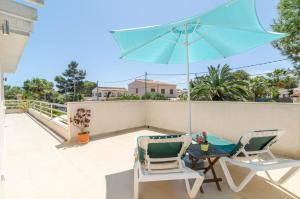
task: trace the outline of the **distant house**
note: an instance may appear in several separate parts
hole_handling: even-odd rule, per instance
[[[293,95],[292,93],[293,103],[300,103],[300,87],[298,88],[293,89]]]
[[[111,99],[119,97],[128,93],[128,92],[126,88],[118,87],[97,87],[92,90],[92,100],[107,100],[108,98]]]
[[[160,93],[164,95],[169,98],[175,98],[178,96],[177,93],[176,84],[174,84],[163,82],[151,80],[148,80],[146,81],[142,79],[137,79],[129,84],[128,85],[128,93],[131,95],[137,95],[141,96],[145,94],[145,92],[153,92]]]
[[[279,89],[278,93],[279,91],[279,98],[286,98],[290,97],[291,92],[287,89]]]
[[[278,93],[279,91],[278,102],[292,103],[293,101],[292,96],[291,96],[293,92],[293,90],[291,89],[279,89]]]

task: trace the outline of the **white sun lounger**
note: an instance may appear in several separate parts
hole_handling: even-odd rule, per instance
[[[300,161],[298,160],[276,158],[270,150],[270,146],[278,140],[279,136],[282,132],[278,130],[265,130],[261,131],[256,131],[248,133],[241,137],[239,142],[235,151],[230,158],[226,157],[222,157],[220,160],[220,163],[223,170],[228,183],[230,187],[234,192],[238,192],[242,190],[259,171],[264,171],[272,182],[278,184],[284,183],[287,180],[299,169],[300,165]],[[235,184],[226,164],[227,163],[249,169],[250,172],[239,185]],[[281,169],[283,168],[291,168],[288,172],[277,181],[273,180],[268,172],[270,170]]]
[[[138,147],[136,151],[136,160],[134,166],[134,199],[138,199],[139,191],[139,183],[142,182],[158,181],[179,180],[185,180],[187,192],[190,198],[195,198],[202,184],[204,179],[204,175],[189,168],[185,166],[182,157],[185,153],[192,141],[192,137],[185,135],[180,136],[158,136],[140,137],[138,140]],[[196,179],[191,189],[189,179]]]

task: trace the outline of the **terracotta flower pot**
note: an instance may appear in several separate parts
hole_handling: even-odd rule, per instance
[[[77,138],[78,143],[83,144],[90,142],[89,141],[89,133],[87,132],[83,132],[85,133],[78,133]]]

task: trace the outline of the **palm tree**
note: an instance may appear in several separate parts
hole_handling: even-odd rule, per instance
[[[270,86],[265,78],[261,76],[257,76],[255,77],[250,79],[250,90],[253,96],[255,102],[256,101],[260,98],[264,98],[268,97],[269,90]]]
[[[284,80],[288,75],[288,71],[284,69],[276,69],[272,72],[267,74],[267,75],[270,79],[269,80],[273,87],[274,86],[280,88],[284,88]]]
[[[217,101],[246,101],[249,95],[248,92],[248,82],[241,80],[237,80],[232,74],[229,65],[224,65],[222,68],[219,64],[217,67],[210,66],[208,69],[208,75],[196,79],[193,83],[193,87],[191,92],[191,96],[192,100],[197,100],[204,101],[202,100]]]

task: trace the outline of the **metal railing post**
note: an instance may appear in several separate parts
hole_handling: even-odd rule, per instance
[[[53,117],[53,105],[54,104],[50,103],[50,108],[51,114],[50,112],[51,116],[51,120]]]

